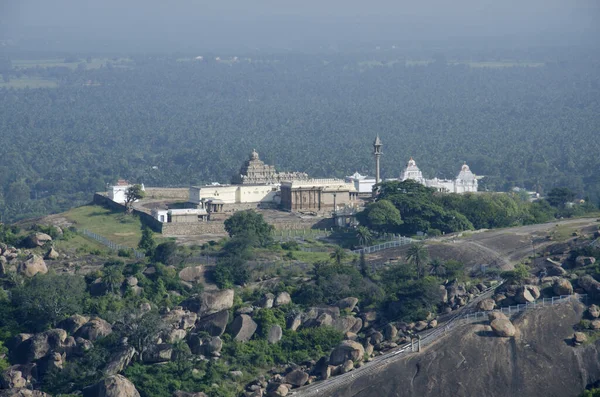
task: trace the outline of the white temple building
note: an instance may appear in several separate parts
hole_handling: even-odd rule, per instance
[[[359,193],[365,193],[372,194],[373,190],[373,187],[376,183],[376,179],[372,177],[364,176],[357,172],[354,173],[354,174],[345,178],[345,181],[354,185],[355,190]]]
[[[435,179],[425,179],[422,174],[422,173],[416,164],[415,160],[411,157],[407,164],[406,168],[401,173],[399,180],[402,181],[409,179],[416,181],[424,185],[435,189],[441,192],[452,193],[456,193],[460,194],[470,192],[477,192],[478,188],[478,177],[472,172],[467,164],[463,165],[458,175],[455,180],[433,178]]]

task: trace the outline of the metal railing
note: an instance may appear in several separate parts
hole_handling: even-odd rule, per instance
[[[367,254],[377,252],[386,249],[398,247],[414,243],[418,241],[411,238],[402,236],[397,236],[394,240],[356,250],[351,251],[357,254],[363,253]]]
[[[284,241],[297,240],[302,241],[308,239],[316,239],[329,237],[332,233],[332,230],[324,229],[291,229],[289,230],[278,230],[274,231],[272,236],[274,240],[280,241]]]
[[[587,301],[587,294],[578,294],[576,295],[564,295],[548,298],[543,298],[532,302],[504,307],[488,311],[480,311],[471,313],[467,313],[462,316],[461,320],[476,321],[480,319],[487,319],[489,313],[498,311],[510,316],[519,312],[532,309],[536,309],[551,306],[560,303],[575,299],[582,301]]]
[[[120,250],[132,252],[133,256],[137,259],[143,259],[145,256],[145,254],[130,247],[124,246],[113,242],[102,236],[90,231],[86,229],[80,229],[77,231],[86,236],[91,238],[105,246],[114,251],[120,251]]]
[[[413,343],[408,343],[375,358],[373,361],[360,368],[359,373],[355,375],[353,371],[338,377],[334,377],[322,384],[316,384],[310,389],[293,391],[291,395],[304,397],[315,396],[321,396],[334,389],[345,385],[353,381],[359,376],[367,376],[381,369],[382,366],[404,354],[413,352]],[[472,322],[478,319],[487,318],[489,311],[466,313],[457,313],[450,318],[444,323],[437,327],[421,333],[420,346],[424,347],[438,340],[447,335],[450,330],[463,323],[463,320]],[[562,303],[575,299],[585,301],[588,295],[563,295],[558,297],[545,298],[536,302],[506,307],[498,310],[505,313],[514,314],[525,310],[552,306],[557,304]],[[478,300],[493,292],[500,285],[498,284],[485,290],[478,296]]]

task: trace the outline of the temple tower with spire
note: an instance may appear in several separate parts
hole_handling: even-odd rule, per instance
[[[382,146],[382,143],[378,135],[377,135],[375,140],[373,144],[374,149],[375,163],[376,168],[375,171],[375,181],[377,185],[380,181],[380,158],[382,154],[381,150]]]

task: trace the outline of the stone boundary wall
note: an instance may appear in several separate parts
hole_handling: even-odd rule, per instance
[[[187,201],[189,198],[189,188],[172,188],[150,187],[145,187],[146,198],[157,199],[166,199],[183,200]]]
[[[167,235],[177,235],[186,236],[208,234],[225,234],[224,221],[215,221],[192,223],[162,223],[149,214],[134,208],[133,212],[140,217],[141,222],[152,229],[153,231]],[[329,229],[335,226],[331,218],[298,218],[296,219],[277,220],[268,223],[273,225],[276,230],[292,230],[315,229]],[[95,193],[93,200],[93,204],[99,205],[117,211],[125,212],[125,206],[113,201],[103,194]]]
[[[224,223],[215,221],[214,222],[208,221],[210,222],[186,223],[162,223],[162,234],[180,236],[187,236],[213,234],[227,234],[224,227]]]

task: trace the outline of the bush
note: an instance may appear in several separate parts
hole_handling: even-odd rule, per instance
[[[299,244],[297,241],[293,240],[290,241],[281,243],[281,248],[288,251],[299,251],[300,249]]]
[[[130,249],[119,249],[118,252],[118,256],[121,257],[132,258],[133,256],[133,251]]]

